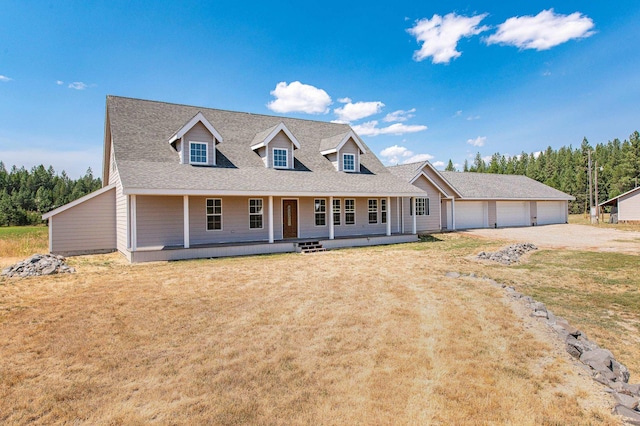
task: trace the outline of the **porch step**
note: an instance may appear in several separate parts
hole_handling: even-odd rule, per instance
[[[297,244],[297,252],[305,254],[312,253],[322,252],[326,251],[326,250],[319,241],[311,241],[307,242],[301,242]]]

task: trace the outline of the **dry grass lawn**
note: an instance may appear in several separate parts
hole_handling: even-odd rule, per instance
[[[517,275],[519,287],[541,285],[547,276],[524,266],[509,268],[483,264],[469,258],[469,254],[500,247],[498,243],[452,234],[437,237],[441,241],[336,251],[307,256],[297,254],[129,265],[118,254],[72,258],[78,274],[0,281],[0,423],[5,424],[235,424],[517,424],[521,425],[620,424],[610,413],[609,400],[559,346],[545,341],[540,321],[520,317],[500,290],[481,280],[444,278],[446,271],[473,272],[507,280]],[[638,366],[622,356],[618,357],[632,368],[632,380],[640,378]],[[629,354],[638,358],[637,347]]]

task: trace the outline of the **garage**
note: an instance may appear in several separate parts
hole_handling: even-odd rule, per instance
[[[487,202],[483,201],[461,201],[455,203],[455,225],[456,229],[461,229],[482,228],[488,226],[488,215]]]
[[[497,227],[531,226],[530,207],[530,203],[527,201],[498,201],[496,204]]]
[[[555,224],[566,223],[567,207],[566,201],[537,201],[537,225]]]

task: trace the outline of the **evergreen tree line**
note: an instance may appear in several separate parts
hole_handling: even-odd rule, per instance
[[[615,197],[640,185],[640,134],[636,130],[630,137],[622,142],[618,139],[592,146],[585,137],[578,149],[568,145],[555,150],[550,147],[540,153],[530,154],[523,152],[517,156],[506,156],[496,152],[487,163],[478,152],[472,164],[465,160],[463,171],[475,172],[524,175],[564,192],[572,195],[577,199],[569,204],[569,213],[581,213],[589,211],[589,188],[588,157],[591,150],[593,198],[595,204],[595,176],[597,167],[598,197],[599,203]],[[456,171],[450,159],[445,170]]]
[[[94,178],[90,167],[84,176],[76,180],[70,179],[64,171],[58,176],[51,165],[47,170],[43,165],[35,166],[29,171],[23,167],[19,169],[14,165],[10,171],[6,170],[4,163],[0,161],[0,226],[30,225],[42,223],[41,215],[98,189],[102,187],[101,178]]]

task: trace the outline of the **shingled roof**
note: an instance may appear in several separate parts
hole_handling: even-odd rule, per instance
[[[522,175],[491,174],[487,173],[457,172],[443,171],[439,173],[454,187],[460,192],[464,199],[520,199],[524,200],[528,199],[535,200],[574,200],[574,197],[571,196],[544,184]]]
[[[361,171],[357,173],[338,172],[328,159],[320,153],[322,140],[334,140],[352,131],[350,125],[221,110],[112,96],[107,96],[107,115],[117,168],[125,193],[185,194],[270,195],[316,195],[409,196],[420,194],[421,190],[393,175],[368,148],[360,157]],[[179,163],[179,154],[167,143],[173,135],[195,116],[199,111],[224,139],[216,146],[218,165],[201,167]],[[266,168],[260,156],[251,150],[253,142],[283,122],[302,146],[295,151],[294,171]]]

